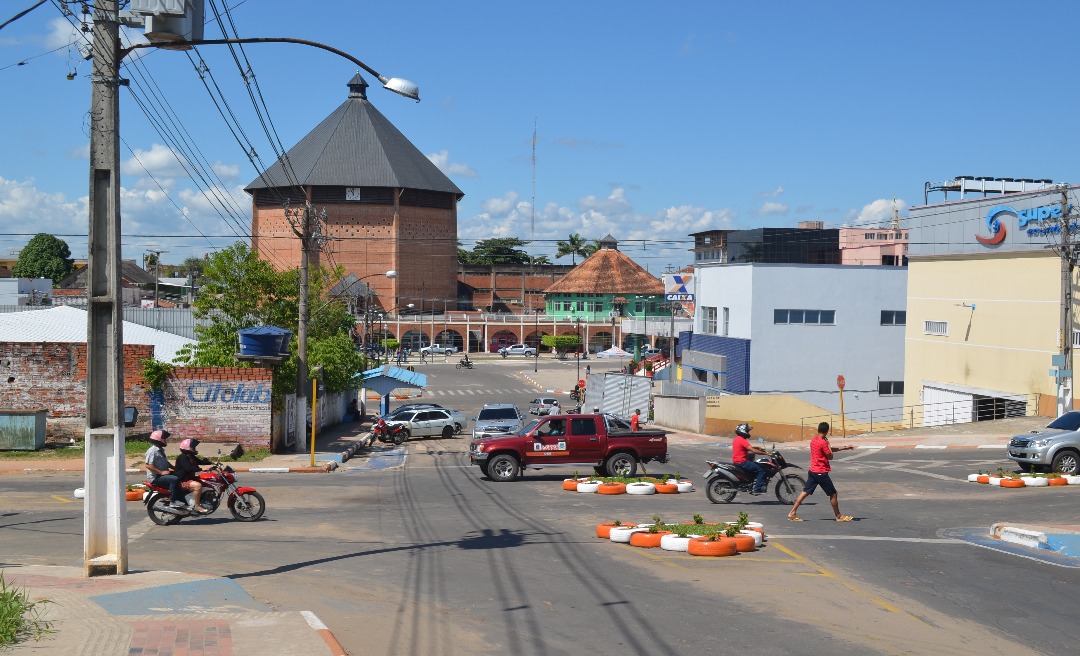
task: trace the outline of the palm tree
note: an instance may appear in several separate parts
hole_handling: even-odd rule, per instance
[[[601,249],[601,240],[599,239],[592,240],[584,246],[584,257],[590,256],[596,252]]]
[[[557,242],[557,249],[556,258],[561,258],[568,254],[572,255],[572,264],[576,265],[576,256],[579,255],[586,257],[590,254],[587,250],[587,243],[583,237],[577,233],[569,235],[567,241],[561,241]]]

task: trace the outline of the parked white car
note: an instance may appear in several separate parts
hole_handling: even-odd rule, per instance
[[[537,354],[537,349],[525,344],[515,344],[507,347],[500,348],[498,352],[505,357],[512,355],[520,355],[530,357],[535,357]]]

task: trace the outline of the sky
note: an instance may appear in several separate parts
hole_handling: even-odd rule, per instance
[[[205,39],[223,37],[215,8],[233,37],[299,37],[348,52],[387,77],[402,76],[420,85],[420,104],[385,90],[367,74],[369,100],[465,193],[458,207],[459,240],[465,249],[491,237],[520,237],[530,253],[555,259],[556,242],[576,233],[591,241],[612,234],[623,251],[655,275],[692,264],[692,233],[706,230],[796,226],[799,221],[821,221],[827,226],[880,225],[924,201],[923,185],[964,175],[1050,179],[1077,184],[1073,121],[1079,93],[1068,72],[1076,61],[1071,35],[1080,15],[1077,2],[787,2],[488,2],[283,2],[279,0],[207,0]],[[238,51],[207,45],[190,52],[142,50],[126,59],[120,109],[123,258],[139,260],[154,249],[168,265],[245,240],[250,230],[250,198],[242,188],[345,101],[356,64],[324,50],[295,44],[251,44]],[[90,78],[79,5],[65,18],[60,0],[51,0],[0,29],[0,256],[9,256],[40,231],[63,237],[76,257],[87,256]],[[38,0],[6,0],[0,9],[1,24]],[[127,29],[127,39],[142,40],[138,29]]]

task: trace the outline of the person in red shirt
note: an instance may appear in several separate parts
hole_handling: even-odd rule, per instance
[[[732,462],[747,472],[755,476],[755,483],[751,494],[762,494],[766,475],[764,470],[748,453],[767,454],[764,449],[750,444],[748,440],[752,427],[745,422],[736,426],[732,447]]]
[[[831,426],[826,422],[821,422],[818,427],[818,433],[811,441],[810,447],[811,455],[807,482],[803,490],[796,499],[792,508],[788,515],[788,519],[792,521],[803,521],[796,513],[802,502],[820,486],[829,497],[836,521],[843,522],[853,521],[853,517],[849,515],[841,515],[838,504],[838,493],[830,478],[831,462],[835,451],[852,450],[857,446],[850,445],[832,448],[827,437]]]
[[[631,430],[635,431],[639,430],[640,420],[640,410],[636,409],[630,420]]]

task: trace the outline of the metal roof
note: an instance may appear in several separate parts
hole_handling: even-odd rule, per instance
[[[68,306],[58,306],[47,309],[0,314],[0,342],[65,343],[86,343],[88,315],[85,310]],[[123,321],[123,344],[144,344],[154,346],[154,358],[166,362],[172,362],[181,348],[196,341],[176,335],[130,322]]]
[[[348,82],[349,98],[266,171],[247,186],[246,190],[296,186],[390,187],[451,193],[460,198],[464,193],[370,103],[366,96],[367,82],[358,73]],[[293,175],[287,175],[283,160],[290,165]]]
[[[376,391],[381,397],[389,394],[396,389],[423,389],[426,385],[426,375],[410,371],[407,369],[390,365],[384,365],[376,368],[367,370],[356,375],[352,379],[352,383],[357,386],[363,387]]]

